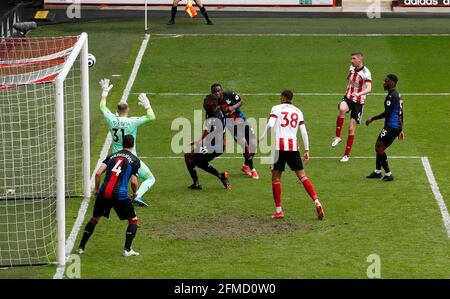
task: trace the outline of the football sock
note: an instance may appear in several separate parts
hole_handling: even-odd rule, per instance
[[[375,173],[381,173],[381,166],[382,168],[381,161],[381,155],[377,154],[376,159],[376,168]]]
[[[348,156],[349,156],[351,151],[355,136],[353,135],[349,135],[347,139],[347,143],[345,151],[345,155]]]
[[[200,7],[200,11],[204,17],[207,21],[210,21],[207,13],[205,7]]]
[[[194,183],[198,183],[198,177],[197,172],[195,168],[195,166],[188,164],[187,163],[187,168],[192,179]]]
[[[300,179],[305,189],[313,201],[319,200],[318,199],[318,197],[312,184],[310,180],[305,176],[304,176]]]
[[[249,166],[250,169],[254,169],[253,161],[253,157],[252,154],[249,158],[245,157],[245,153],[244,156],[245,158],[244,165]]]
[[[387,159],[387,154],[385,153],[383,153],[380,158],[381,160],[381,164],[385,172],[386,173],[390,173],[390,170]]]
[[[142,198],[145,193],[150,189],[155,182],[155,178],[154,178],[153,174],[150,173],[150,175],[146,180],[141,183],[137,192],[137,196],[138,198]]]
[[[93,218],[91,218],[91,220],[86,224],[82,239],[80,243],[79,248],[84,249],[90,237],[93,233],[97,223],[99,222]]]
[[[391,176],[393,174],[390,172],[385,173],[386,176]]]
[[[200,167],[207,172],[219,178],[221,178],[220,172],[212,166],[210,165],[208,165],[205,167],[198,166]]]
[[[345,119],[343,118],[338,117],[336,123],[336,137],[340,137],[341,135],[341,133],[344,122]]]
[[[130,251],[133,240],[135,237],[137,231],[138,225],[137,226],[138,220],[136,219],[134,220],[130,220],[126,231],[126,235],[124,249],[128,251]]]
[[[174,21],[175,19],[175,17],[177,13],[177,6],[172,6],[171,13],[171,20]]]
[[[272,185],[273,196],[276,208],[278,213],[278,207],[281,211],[281,183],[279,182],[273,182]]]

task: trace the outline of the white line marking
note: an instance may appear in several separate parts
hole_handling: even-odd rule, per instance
[[[444,225],[447,231],[448,238],[450,239],[450,218],[448,210],[442,195],[440,192],[439,187],[434,176],[428,157],[422,157],[421,160],[427,176],[430,186],[435,198],[440,210]]]
[[[147,157],[140,157],[140,159],[184,159],[184,156],[149,156]],[[387,158],[392,159],[420,159],[423,157],[419,156],[390,156]],[[311,157],[311,159],[340,159],[343,157],[341,156],[320,156],[316,157]],[[218,159],[243,159],[243,156],[222,156],[215,158]],[[375,156],[353,156],[349,159],[375,159]],[[260,156],[259,158],[263,159],[270,158],[269,156]]]
[[[358,34],[323,34],[319,33],[315,34],[301,33],[295,33],[285,34],[281,33],[257,34],[246,33],[240,34],[225,33],[221,34],[207,33],[190,33],[186,34],[153,34],[153,36],[158,37],[183,37],[212,36],[216,36],[223,37],[221,36],[240,37],[252,36],[259,37],[316,37],[429,37],[427,36],[436,37],[446,37],[450,36],[450,33],[432,34],[384,34],[380,33]]]
[[[150,38],[150,34],[146,34],[144,39],[141,45],[140,49],[136,58],[135,63],[133,67],[132,72],[126,86],[122,97],[120,101],[121,102],[127,102],[128,97],[130,93],[135,80],[145,52],[148,42]]]
[[[190,92],[176,93],[166,93],[144,92],[148,95],[159,96],[205,96],[207,92],[199,93],[201,92],[188,93]],[[294,92],[295,95],[304,96],[343,96],[344,94],[343,92],[339,93],[328,93],[322,92],[314,93],[310,93]],[[401,95],[406,96],[450,96],[450,92],[441,92],[437,93],[401,93]],[[281,93],[239,93],[240,95],[245,96],[279,96]],[[387,93],[371,93],[368,95],[379,96],[385,96]],[[130,94],[136,95],[140,93],[136,92]]]
[[[66,258],[68,258],[72,251],[78,234],[84,220],[85,215],[87,211],[89,204],[90,198],[84,198],[79,209],[77,218],[70,234],[66,242]],[[151,35],[146,34],[142,43],[134,64],[133,69],[123,93],[121,100],[121,102],[127,102],[128,97],[137,75],[144,54],[149,40]],[[90,182],[91,184],[91,190],[93,190],[95,182],[95,173],[99,168],[102,162],[106,157],[110,147],[112,143],[112,138],[110,133],[108,132],[104,143],[96,166],[93,173],[92,173]],[[65,266],[58,266],[53,279],[62,279],[64,276]]]

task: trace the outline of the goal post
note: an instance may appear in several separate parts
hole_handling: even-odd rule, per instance
[[[54,263],[64,265],[69,254],[66,249],[66,221],[65,204],[69,197],[90,197],[90,147],[88,37],[86,32],[74,37],[60,37],[4,38],[0,39],[0,139],[2,140],[3,162],[0,168],[0,266],[30,265]]]

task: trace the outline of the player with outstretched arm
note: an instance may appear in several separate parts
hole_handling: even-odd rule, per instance
[[[126,232],[124,251],[124,256],[139,256],[139,253],[134,251],[131,246],[137,231],[138,225],[138,220],[131,199],[128,194],[128,184],[130,180],[133,194],[132,197],[136,197],[138,186],[137,174],[140,167],[140,161],[132,152],[134,145],[134,137],[126,134],[123,138],[123,149],[110,155],[105,159],[96,173],[95,178],[95,188],[94,195],[96,198],[92,217],[85,227],[82,239],[78,248],[78,253],[82,254],[89,239],[93,233],[97,224],[102,216],[109,218],[110,210],[114,209],[120,220],[128,220],[128,226]],[[104,182],[100,185],[101,175],[106,172]]]
[[[385,99],[384,104],[384,112],[365,121],[367,126],[375,120],[383,119],[385,120],[384,127],[381,131],[378,137],[375,145],[376,157],[376,169],[366,178],[382,178],[381,170],[382,166],[386,175],[381,179],[384,181],[392,181],[394,178],[391,172],[388,164],[387,155],[385,151],[393,142],[398,137],[401,142],[404,138],[403,127],[403,102],[400,95],[396,89],[398,78],[395,74],[390,74],[386,76],[384,83],[384,90],[388,91],[388,94]]]
[[[292,105],[293,93],[289,90],[284,90],[281,94],[280,98],[281,104],[272,107],[268,123],[259,141],[264,140],[268,132],[275,127],[275,145],[274,158],[272,168],[272,185],[273,197],[275,202],[276,210],[272,217],[276,219],[285,217],[281,205],[281,177],[282,173],[285,169],[286,162],[292,171],[294,171],[296,175],[315,204],[318,219],[322,220],[324,216],[324,211],[312,184],[306,175],[304,170],[299,151],[297,136],[298,129],[300,129],[304,146],[304,152],[303,157],[306,164],[309,160],[309,139],[301,110]]]
[[[109,92],[113,86],[108,79],[104,79],[99,82],[102,90],[100,105],[100,109],[106,119],[112,138],[112,153],[116,152],[122,149],[123,136],[131,134],[136,141],[137,131],[138,127],[155,119],[155,115],[148,99],[145,94],[141,93],[138,97],[138,104],[144,107],[147,113],[147,114],[141,117],[128,117],[129,108],[127,103],[122,102],[117,105],[117,114],[113,114],[106,106],[107,97]],[[142,181],[136,196],[134,202],[140,206],[146,207],[148,206],[142,199],[145,193],[152,187],[155,182],[155,178],[150,170],[145,163],[141,161],[139,171],[137,175],[138,179]],[[132,149],[132,153],[137,156],[136,149],[136,142]]]
[[[360,124],[363,112],[363,107],[366,101],[367,94],[371,92],[372,84],[372,78],[370,70],[363,64],[363,54],[359,52],[351,53],[351,65],[347,76],[348,84],[344,97],[338,107],[339,112],[336,123],[336,135],[333,140],[331,146],[335,147],[342,141],[341,137],[341,133],[345,118],[345,114],[350,112],[350,122],[348,130],[348,134],[345,152],[340,161],[343,162],[348,162],[355,137],[355,131],[358,124]]]
[[[184,155],[186,167],[194,183],[188,187],[191,189],[201,190],[202,188],[197,174],[196,167],[198,167],[218,178],[224,186],[226,190],[231,190],[231,185],[228,179],[229,177],[228,172],[220,172],[209,163],[217,157],[223,154],[225,146],[225,120],[221,111],[218,107],[218,101],[213,95],[209,94],[204,99],[203,104],[206,114],[205,128],[202,136],[200,140],[191,142],[192,150]]]

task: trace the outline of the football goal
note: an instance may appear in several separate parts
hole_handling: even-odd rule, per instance
[[[78,36],[62,37],[12,37],[0,38],[0,236],[0,266],[4,267],[56,263],[62,265],[66,262],[65,237],[65,208],[66,200],[90,196],[89,84],[88,67],[88,38],[86,32]]]

